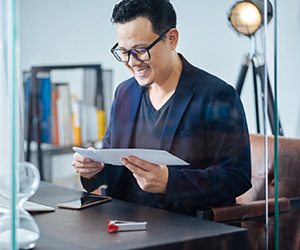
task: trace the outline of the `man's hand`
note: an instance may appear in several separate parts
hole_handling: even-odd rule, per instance
[[[129,156],[121,159],[122,164],[128,168],[132,172],[138,183],[141,189],[147,192],[156,193],[165,193],[167,185],[169,174],[168,169],[166,165],[156,165],[133,156]]]
[[[78,174],[83,177],[89,179],[91,178],[98,173],[101,172],[104,167],[104,164],[102,163],[95,162],[81,155],[76,152],[75,154],[74,152],[72,164]]]

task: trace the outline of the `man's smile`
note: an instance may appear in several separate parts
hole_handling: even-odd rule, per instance
[[[133,69],[137,76],[142,77],[143,77],[150,68],[150,66],[146,66],[148,67],[138,68],[133,68]]]

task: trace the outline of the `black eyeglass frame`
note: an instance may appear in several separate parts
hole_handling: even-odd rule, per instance
[[[171,27],[164,32],[152,43],[147,47],[138,47],[131,49],[127,50],[123,49],[117,49],[118,43],[118,42],[112,47],[110,51],[119,62],[128,62],[130,58],[130,54],[137,60],[142,62],[147,61],[148,61],[152,58],[151,57],[149,50],[153,47],[160,41],[164,38],[164,36],[174,27]],[[137,57],[136,53],[133,53],[131,52],[138,49],[143,49],[147,51],[149,58],[150,59],[142,60]],[[127,53],[128,55],[128,59],[125,61],[121,59],[115,51],[117,50],[121,50]]]

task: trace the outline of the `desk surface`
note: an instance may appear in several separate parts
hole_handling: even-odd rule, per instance
[[[57,208],[55,212],[39,213],[32,214],[40,228],[41,235],[34,250],[53,249],[70,249],[74,250],[103,249],[170,249],[174,250],[179,249],[216,249],[220,250],[225,249],[237,250],[247,249],[247,232],[245,229],[203,220],[162,210],[134,204],[115,199],[111,200],[113,201],[79,210],[75,210],[61,209]],[[31,200],[47,205],[56,207],[57,203],[79,198],[82,192],[43,182],[42,182],[38,191]],[[120,232],[109,234],[107,231],[107,220],[119,220],[142,221],[148,221],[148,229],[145,231]]]

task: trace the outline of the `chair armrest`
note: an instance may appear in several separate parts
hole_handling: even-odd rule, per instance
[[[265,215],[265,200],[261,200],[240,204],[235,204],[227,206],[209,207],[206,209],[197,211],[197,217],[201,219],[214,220],[212,221],[221,222],[238,221],[250,219],[260,217]],[[283,197],[278,199],[279,209],[279,213],[285,213],[291,211],[290,199]],[[275,206],[275,199],[271,197],[268,201],[268,214],[270,215],[274,214]]]
[[[299,209],[300,207],[300,197],[292,197],[294,198],[289,198],[291,206],[291,210]]]

